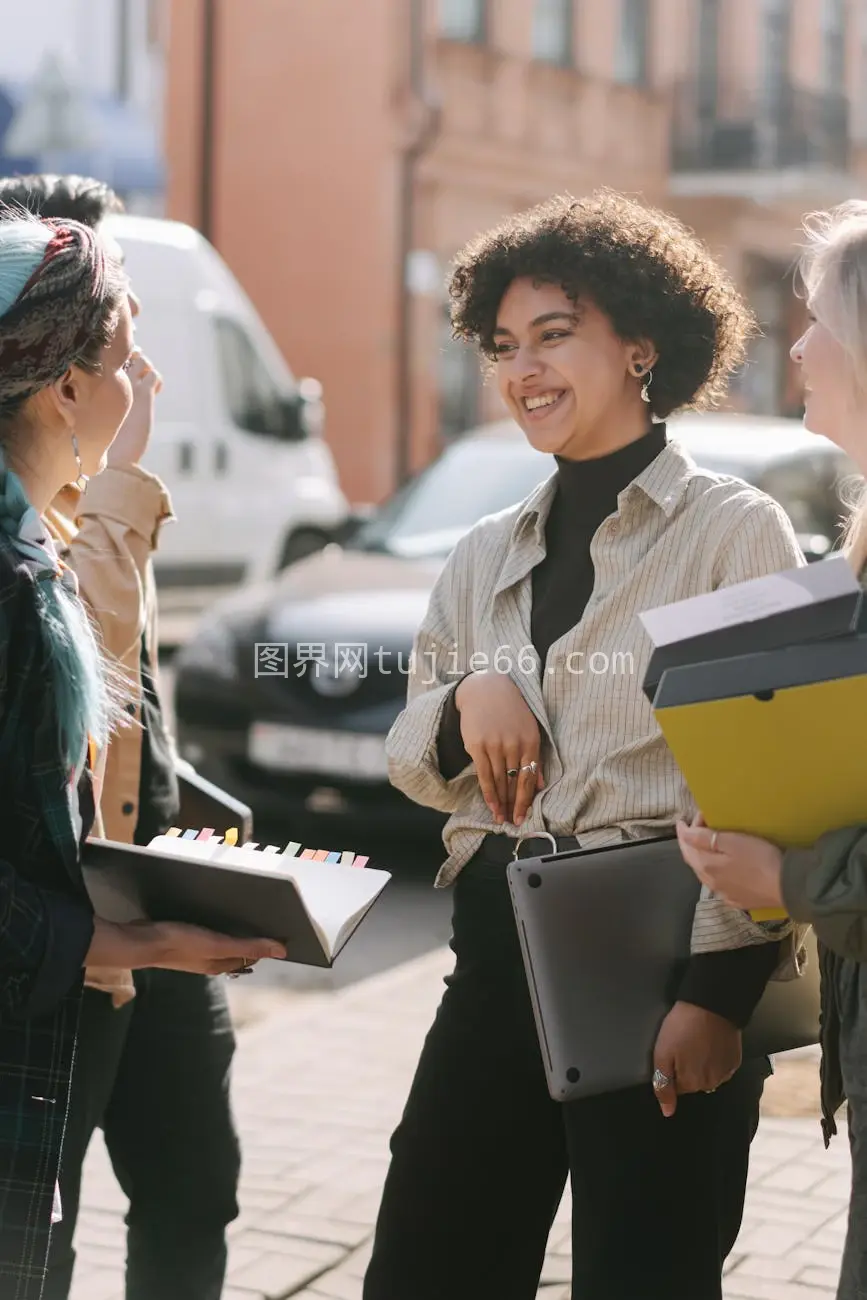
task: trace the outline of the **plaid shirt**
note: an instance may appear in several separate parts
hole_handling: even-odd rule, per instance
[[[0,533],[0,787],[3,803],[3,846],[0,850],[0,1295],[5,1300],[37,1300],[42,1291],[54,1196],[64,1131],[82,985],[82,969],[93,931],[92,912],[80,877],[78,849],[69,801],[69,772],[59,753],[55,703],[45,659],[36,600],[36,579],[7,538]],[[82,800],[83,833],[87,835],[93,820],[92,798]],[[91,788],[89,769],[82,782],[82,790]]]

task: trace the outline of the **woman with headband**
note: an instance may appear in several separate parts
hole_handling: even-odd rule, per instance
[[[60,564],[41,516],[67,482],[96,474],[132,403],[128,369],[135,355],[125,276],[89,229],[74,222],[42,221],[10,213],[0,223],[0,796],[4,839],[0,850],[0,1170],[0,1294],[37,1300],[42,1290],[51,1223],[62,1214],[56,1191],[84,967],[159,967],[208,973],[230,972],[247,960],[285,954],[269,940],[244,941],[243,956],[235,940],[184,925],[112,924],[94,917],[80,874],[80,845],[94,823],[93,785],[99,750],[123,715],[123,687],[108,670],[76,593],[75,578]]]

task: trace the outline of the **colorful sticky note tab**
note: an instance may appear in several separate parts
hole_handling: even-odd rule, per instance
[[[268,845],[263,848],[262,852],[268,854],[278,854],[280,851],[278,846],[272,845]]]
[[[316,854],[314,853],[313,849],[302,849],[300,853],[298,854],[299,858],[315,858]]]
[[[194,829],[188,829],[183,832],[182,837],[185,840],[193,840],[197,839],[198,835],[198,830]]]
[[[343,865],[352,865],[354,861],[355,855],[354,851],[344,851],[341,855],[340,860]]]
[[[325,860],[328,863],[339,863],[341,857],[340,853],[336,852],[329,852]]]
[[[297,855],[301,849],[302,845],[298,842],[289,842],[283,851],[284,856],[293,857]]]
[[[363,868],[369,862],[369,857],[362,857],[360,856],[355,858],[353,866],[357,868]]]
[[[198,833],[197,839],[202,841],[209,840],[214,836],[214,828],[204,828]]]
[[[225,832],[224,841],[225,845],[229,846],[233,846],[237,845],[239,832],[237,828],[230,828]]]
[[[181,836],[181,828],[177,827],[171,827],[166,833],[166,837],[170,838],[179,837]]]

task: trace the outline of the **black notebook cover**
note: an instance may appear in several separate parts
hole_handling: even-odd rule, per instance
[[[286,945],[288,962],[317,967],[331,967],[343,944],[329,959],[305,909],[296,885],[288,875],[278,878],[202,860],[169,857],[153,850],[102,840],[88,840],[82,854],[82,874],[95,912],[103,919],[120,923],[138,920],[185,922],[233,936],[272,939]]]

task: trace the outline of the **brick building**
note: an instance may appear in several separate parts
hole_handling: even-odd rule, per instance
[[[867,0],[362,0],[171,0],[167,116],[170,214],[203,227],[251,293],[296,372],[315,374],[325,385],[331,440],[347,491],[356,500],[379,500],[462,428],[497,412],[497,397],[480,382],[476,358],[449,340],[441,285],[454,250],[481,228],[556,191],[585,192],[602,183],[668,206],[692,224],[725,260],[756,306],[766,330],[733,401],[757,411],[787,410],[797,405],[785,357],[798,321],[787,276],[802,212],[863,191],[867,85]]]

